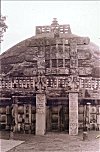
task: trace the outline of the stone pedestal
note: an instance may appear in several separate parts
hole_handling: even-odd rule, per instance
[[[46,108],[45,104],[46,102],[46,98],[45,94],[41,93],[37,93],[39,94],[36,94],[36,135],[44,135],[46,130]]]
[[[69,93],[69,135],[77,135],[78,133],[78,93]]]

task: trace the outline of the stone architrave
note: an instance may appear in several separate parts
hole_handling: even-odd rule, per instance
[[[44,135],[46,130],[46,106],[45,105],[46,101],[46,97],[44,93],[40,93],[36,94],[36,135]]]
[[[78,93],[76,93],[72,92],[74,93],[69,93],[69,135],[77,135],[78,133]]]

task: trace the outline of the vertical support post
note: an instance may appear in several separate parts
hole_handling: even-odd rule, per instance
[[[31,133],[31,123],[32,111],[31,104],[29,104],[29,120],[30,128],[29,132]]]
[[[24,103],[24,123],[26,123],[26,105]]]
[[[11,117],[9,117],[10,113],[9,114],[10,109],[9,111],[10,107],[8,106],[6,106],[6,129],[9,129],[9,126],[11,122],[9,118]]]
[[[15,113],[15,131],[18,131],[18,105],[16,104],[14,105]]]
[[[50,117],[50,112],[51,112],[49,108],[50,107],[46,107],[46,128],[47,126],[46,130],[49,131],[50,131],[51,124]]]
[[[100,132],[100,106],[98,106],[98,110],[97,121],[97,128]]]
[[[32,111],[31,104],[29,104],[29,122],[31,126],[31,119]]]
[[[86,128],[86,103],[85,102],[84,107],[83,120],[83,131],[84,131],[88,130]]]
[[[15,120],[13,126],[14,124],[13,128],[14,126],[14,130],[15,132],[18,131],[18,97],[17,96],[13,96],[13,105],[12,116],[13,116]]]
[[[78,93],[69,93],[69,135],[77,135],[78,133]]]
[[[36,135],[44,135],[46,130],[46,109],[45,105],[46,101],[46,97],[44,93],[40,93],[36,94]]]
[[[88,102],[87,104],[88,108],[88,128],[86,129],[90,129],[90,107],[91,103]]]

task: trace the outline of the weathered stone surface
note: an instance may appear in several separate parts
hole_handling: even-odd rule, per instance
[[[53,39],[53,37],[50,41],[48,38],[48,44],[49,45],[45,46],[45,43],[40,49],[38,45],[28,47],[24,48],[24,42],[22,42],[17,46],[21,46],[19,47],[15,46],[16,49],[13,48],[6,52],[8,53],[3,53],[1,56],[1,69],[3,73],[9,73],[11,71],[13,72],[16,67],[16,72],[18,72],[19,68],[19,62],[22,69],[22,74],[25,67],[25,66],[24,62],[26,61],[28,65],[29,63],[28,69],[30,65],[30,64],[34,64],[34,61],[38,61],[45,55],[45,60],[47,60],[59,58],[59,59],[63,59],[63,68],[66,64],[66,60],[64,62],[64,58],[65,59],[69,59],[69,46],[66,45],[62,43],[63,44],[58,45],[58,47],[56,47],[56,43],[58,43],[59,42],[52,43]],[[97,48],[96,46],[92,47],[90,47],[94,45],[89,44],[87,45],[79,45],[79,46],[77,45],[78,53],[78,57],[79,61],[80,59],[84,60],[85,59],[91,61],[90,64],[88,61],[88,66],[94,65],[93,66],[94,69],[95,64],[99,66],[99,61],[97,64],[97,60],[93,61],[92,56],[96,57],[95,54],[97,53],[93,53],[95,47],[98,53]],[[93,75],[97,75],[97,72],[95,72],[92,70],[93,71]],[[39,44],[39,39],[37,39],[36,41],[36,45],[38,41]],[[52,66],[50,61],[50,67]],[[83,65],[81,66],[87,66],[85,65],[81,64]],[[45,64],[45,61],[44,62],[43,64]],[[81,67],[80,63],[79,66]],[[98,54],[97,57],[99,57]],[[38,68],[38,66],[35,67]],[[55,47],[54,45],[55,43]],[[22,49],[23,47],[23,51]],[[41,49],[42,47],[42,51]],[[84,49],[85,47],[85,51]],[[81,62],[80,60],[79,62]],[[41,58],[40,57],[41,55]]]
[[[44,135],[46,131],[46,105],[45,105],[46,103],[46,99],[45,94],[37,94],[36,97],[36,135]]]
[[[77,135],[78,133],[78,93],[69,93],[69,134],[72,135]]]
[[[70,117],[67,112],[67,116],[61,118],[61,115],[65,115],[65,113],[58,110],[57,117],[57,121],[55,126],[62,130],[65,123],[63,121],[68,125],[70,119],[70,134],[77,134],[78,123],[77,113],[78,98],[80,99],[79,102],[83,104],[83,105],[87,103],[87,99],[99,105],[100,95],[100,52],[98,46],[97,46],[89,41],[91,40],[87,37],[82,37],[72,34],[71,30],[69,25],[59,25],[55,18],[53,22],[50,26],[40,26],[36,28],[36,35],[19,43],[11,48],[5,52],[0,56],[0,65],[1,63],[0,72],[1,76],[0,81],[0,93],[1,97],[5,97],[6,99],[0,101],[1,106],[7,106],[12,104],[12,100],[11,100],[14,95],[18,97],[18,102],[21,100],[20,104],[28,104],[24,105],[25,121],[28,122],[20,127],[20,123],[22,122],[23,116],[20,116],[20,111],[18,114],[19,109],[15,108],[16,121],[17,125],[15,123],[16,128],[20,130],[21,127],[28,131],[35,130],[35,111],[33,115],[31,110],[34,104],[34,108],[36,103],[37,108],[36,123],[36,134],[45,134],[45,104],[45,98],[50,98],[50,101],[56,100],[56,105],[59,105],[58,109],[65,109],[59,106],[63,106],[63,102],[68,109],[68,103],[65,99],[69,100],[69,111]],[[79,117],[81,127],[82,125],[82,112]],[[32,100],[31,102],[29,98],[27,100],[27,96],[31,96]],[[19,98],[24,95],[26,100]],[[71,94],[75,95],[74,99],[72,99]],[[7,117],[2,115],[1,120]],[[10,101],[8,103],[7,98],[10,97]],[[48,113],[51,114],[49,107],[48,108]],[[27,112],[28,110],[28,119],[26,118]],[[8,124],[4,121],[6,128]],[[15,107],[19,106],[17,102]],[[9,121],[9,115],[6,120]],[[42,129],[40,127],[42,123]],[[74,117],[71,116],[74,115]]]

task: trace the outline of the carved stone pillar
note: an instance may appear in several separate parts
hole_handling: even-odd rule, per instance
[[[31,126],[31,121],[32,117],[31,119],[32,115],[32,111],[31,104],[29,104],[29,123]]]
[[[40,93],[36,94],[36,135],[44,135],[46,130],[46,106],[45,105],[46,101],[46,97],[44,93]]]
[[[72,92],[74,93],[69,93],[69,135],[77,135],[78,133],[78,93],[76,93]]]
[[[15,131],[18,131],[18,105],[16,104],[14,105],[15,113]]]
[[[69,85],[70,89],[69,96],[69,134],[72,135],[77,135],[78,133],[78,100],[79,84],[78,69],[78,60],[77,45],[77,40],[74,38],[73,38],[69,40],[70,48],[70,80]]]
[[[17,132],[18,130],[18,97],[15,97],[14,95],[13,100],[13,104],[12,117],[13,115],[14,119],[13,121],[15,121],[11,123],[15,123],[13,124],[13,128],[14,132]]]
[[[6,106],[6,129],[9,129],[9,126],[11,122],[10,107],[8,106]]]

